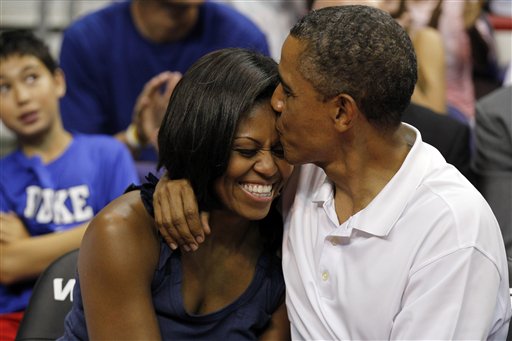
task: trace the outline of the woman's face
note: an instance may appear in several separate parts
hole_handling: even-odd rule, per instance
[[[234,139],[231,154],[226,172],[222,176],[215,180],[214,187],[218,197],[226,209],[244,218],[251,220],[260,220],[268,214],[272,200],[277,196],[286,179],[290,176],[293,167],[285,161],[282,147],[275,128],[276,114],[272,109],[270,103],[265,102],[255,106],[247,117],[240,121]]]

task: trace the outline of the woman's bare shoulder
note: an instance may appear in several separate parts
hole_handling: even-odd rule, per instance
[[[94,252],[104,252],[107,256],[117,252],[125,252],[129,249],[136,253],[140,250],[154,249],[154,246],[158,244],[158,234],[154,223],[154,219],[148,214],[140,198],[140,191],[132,191],[122,195],[114,200],[98,213],[92,220],[88,227],[83,239],[81,249],[86,249],[90,246]]]

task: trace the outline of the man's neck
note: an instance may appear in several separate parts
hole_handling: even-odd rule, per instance
[[[344,222],[351,216],[368,206],[371,202],[389,182],[401,167],[411,148],[406,137],[408,128],[402,127],[390,136],[381,136],[377,135],[360,144],[355,143],[353,147],[345,148],[343,154],[338,157],[336,161],[322,167],[326,173],[327,177],[333,182],[335,194],[335,203],[337,216],[340,224]]]

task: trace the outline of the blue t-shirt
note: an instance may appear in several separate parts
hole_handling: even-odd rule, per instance
[[[75,135],[67,149],[56,160],[44,165],[39,157],[27,158],[19,149],[0,160],[0,212],[15,212],[21,219],[32,236],[41,235],[69,229],[89,220],[111,201],[123,193],[127,186],[134,182],[139,182],[134,163],[130,153],[123,144],[111,137],[91,135]],[[20,311],[26,308],[35,280],[31,280],[7,286],[0,284],[0,313]]]
[[[132,120],[132,113],[136,99],[146,82],[159,73],[165,71],[177,71],[184,73],[197,59],[210,52],[221,48],[234,47],[250,48],[269,56],[268,44],[264,35],[255,24],[229,6],[208,2],[201,5],[198,22],[192,32],[183,40],[170,43],[153,43],[142,37],[135,27],[130,11],[130,1],[114,4],[86,16],[72,24],[64,33],[60,59],[61,66],[65,73],[68,90],[61,102],[63,123],[66,129],[85,133],[98,133],[112,135],[126,129]]]

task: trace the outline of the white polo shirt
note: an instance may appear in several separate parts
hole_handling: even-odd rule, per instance
[[[505,340],[511,313],[506,255],[499,227],[491,210],[481,195],[455,168],[447,163],[436,149],[422,142],[420,134],[415,128],[407,125],[413,131],[410,151],[400,170],[366,208],[339,225],[335,211],[333,185],[321,169],[313,165],[303,165],[290,181],[283,197],[283,212],[285,220],[283,247],[283,268],[286,282],[288,314],[291,322],[293,339],[308,340],[382,340],[386,339],[475,340],[492,339]]]

